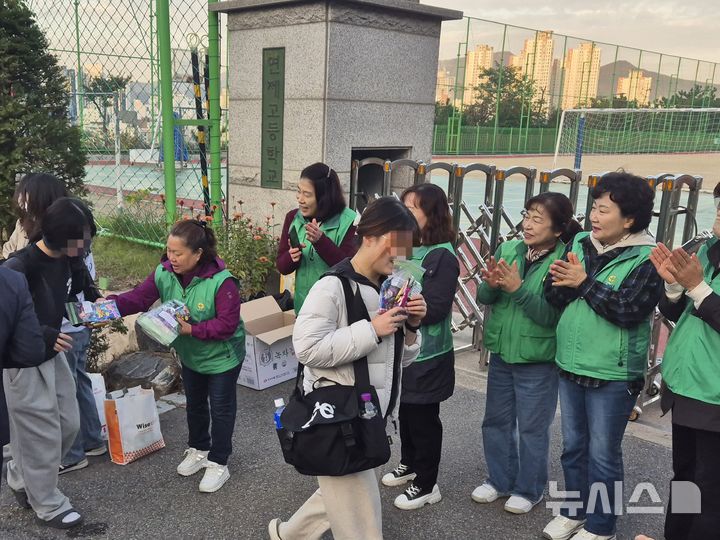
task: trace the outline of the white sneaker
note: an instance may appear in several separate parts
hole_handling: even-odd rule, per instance
[[[542,501],[543,497],[534,503],[524,497],[513,495],[506,502],[504,506],[504,510],[511,513],[516,514],[525,514],[531,511],[533,507]]]
[[[558,514],[543,530],[543,537],[552,540],[568,540],[584,526],[586,520],[574,520]]]
[[[207,466],[208,461],[207,460],[208,451],[200,451],[193,448],[188,448],[184,453],[185,457],[182,462],[178,465],[177,470],[178,474],[185,476],[190,476]]]
[[[402,485],[416,478],[416,474],[410,470],[408,466],[400,463],[394,470],[384,475],[381,480],[382,484],[389,487],[393,487]]]
[[[421,508],[426,504],[434,504],[441,501],[442,497],[437,484],[435,484],[431,492],[426,493],[422,493],[422,489],[412,483],[404,493],[398,496],[394,501],[394,505],[401,510],[412,510]]]
[[[570,540],[616,540],[616,535],[605,536],[599,535],[594,534],[589,532],[583,528],[576,534]]]
[[[279,527],[282,522],[279,518],[275,518],[269,522],[268,527],[268,531],[270,540],[282,540],[279,533]]]
[[[230,474],[227,467],[211,461],[207,461],[205,473],[200,483],[199,488],[199,492],[210,493],[215,492],[220,489],[229,478]]]
[[[102,446],[92,449],[86,450],[85,453],[86,456],[90,456],[92,457],[99,456],[103,455],[107,453],[107,449],[106,445],[103,444]]]
[[[472,492],[471,497],[475,502],[482,503],[489,503],[493,502],[499,498],[507,495],[500,494],[490,483],[485,482],[485,483],[478,487]]]

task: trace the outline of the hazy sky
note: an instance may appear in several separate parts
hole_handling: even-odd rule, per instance
[[[635,1],[619,0],[546,0],[542,2],[523,0],[421,0],[422,3],[460,10],[467,16],[534,28],[552,30],[558,33],[656,51],[667,54],[691,57],[714,62],[720,62],[720,0],[639,0]],[[441,51],[441,58],[455,55],[446,50]]]

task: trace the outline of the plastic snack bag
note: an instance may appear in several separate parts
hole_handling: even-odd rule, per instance
[[[71,302],[65,304],[67,315],[70,322],[73,326],[85,325],[91,327],[97,327],[121,318],[116,302],[113,300],[105,300],[94,303],[86,301],[80,302]]]
[[[419,294],[422,291],[421,280],[425,270],[418,263],[408,260],[396,260],[394,264],[394,268],[393,272],[383,283],[380,290],[380,308],[378,313],[382,313],[396,307],[405,307],[411,296]]]
[[[184,320],[189,320],[189,312],[186,306],[181,302],[177,300],[171,300],[141,315],[138,318],[137,322],[146,334],[162,345],[169,346],[179,335],[179,324],[176,317],[180,317]]]

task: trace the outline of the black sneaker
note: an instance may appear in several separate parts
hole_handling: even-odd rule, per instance
[[[401,463],[394,469],[394,470],[384,475],[381,480],[384,485],[390,487],[400,486],[416,478],[416,474],[411,471],[409,467]]]
[[[18,504],[21,508],[26,509],[30,509],[32,508],[29,502],[27,494],[24,489],[19,490],[15,490],[11,488],[10,489],[15,497]]]
[[[434,485],[432,490],[428,491],[424,491],[419,487],[414,484],[411,484],[404,493],[397,497],[394,501],[394,505],[398,508],[404,510],[412,510],[420,508],[426,504],[434,504],[440,501],[442,498],[437,484]]]
[[[82,460],[76,463],[68,465],[60,465],[58,474],[61,475],[88,467],[89,463],[87,459],[83,458]]]

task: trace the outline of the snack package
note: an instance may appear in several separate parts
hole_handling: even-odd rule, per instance
[[[91,327],[99,326],[121,318],[116,302],[113,300],[104,300],[93,303],[88,301],[78,302],[71,302],[65,304],[68,320],[75,326],[83,325]]]
[[[418,263],[410,260],[396,260],[394,266],[393,272],[383,283],[380,290],[380,308],[378,312],[379,314],[396,307],[405,307],[410,297],[414,295],[418,294],[423,290],[420,282],[425,271]]]
[[[178,316],[185,320],[189,320],[189,312],[186,306],[181,302],[177,300],[171,300],[139,316],[137,322],[146,334],[162,345],[169,346],[179,335],[179,324],[177,320]]]

